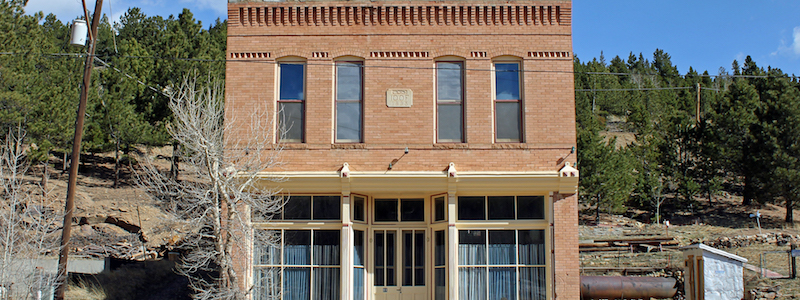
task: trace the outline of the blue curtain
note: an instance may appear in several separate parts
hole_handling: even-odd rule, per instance
[[[336,300],[340,299],[340,268],[336,267],[337,268],[314,268],[314,281],[313,292],[315,300]]]
[[[364,285],[364,276],[365,268],[354,268],[353,272],[353,300],[365,300]]]
[[[310,284],[310,268],[284,268],[284,275],[283,298],[285,300],[306,300],[310,299],[310,293],[311,289]]]
[[[488,284],[489,290],[489,300],[516,300],[516,272],[514,267],[498,267],[496,268],[489,268],[489,280]]]
[[[544,300],[546,297],[546,290],[545,283],[546,285],[545,268],[543,267],[520,267],[520,288],[521,300]]]
[[[487,295],[486,292],[486,268],[482,267],[463,267],[459,269],[459,299],[482,300],[486,299]]]

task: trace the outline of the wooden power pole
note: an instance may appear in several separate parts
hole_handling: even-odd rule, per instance
[[[96,4],[89,33],[89,50],[86,57],[85,67],[79,105],[76,119],[73,146],[71,156],[69,177],[62,232],[61,245],[58,267],[58,286],[56,292],[55,298],[59,300],[64,300],[68,279],[67,265],[70,246],[69,247],[74,206],[74,202],[81,148],[81,144],[87,103],[88,91],[90,87],[97,36],[97,30],[101,14],[102,0],[96,0]]]

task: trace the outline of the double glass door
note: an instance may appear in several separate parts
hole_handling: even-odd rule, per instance
[[[400,300],[411,299],[416,300],[427,299],[428,293],[426,286],[426,246],[427,238],[425,229],[377,229],[372,231],[373,245],[373,272],[374,294],[376,300]]]

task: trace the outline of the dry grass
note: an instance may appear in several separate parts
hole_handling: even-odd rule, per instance
[[[166,260],[159,261],[135,262],[121,266],[114,270],[95,275],[89,275],[73,279],[68,289],[67,299],[110,299],[129,300],[146,299],[150,300],[167,299],[189,299],[188,281],[173,272],[174,263]]]

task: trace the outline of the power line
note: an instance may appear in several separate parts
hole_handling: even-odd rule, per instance
[[[731,78],[789,78],[789,76],[751,75],[710,74],[684,75],[677,74],[675,75],[663,75],[651,73],[635,73],[601,72],[570,71],[550,70],[520,70],[516,72],[527,73],[552,73],[575,74],[600,75],[629,76],[660,76],[689,77],[703,77],[712,78],[716,77]],[[111,57],[143,59],[166,60],[204,62],[230,62],[243,63],[280,64],[280,61],[250,60],[212,59],[188,58],[153,56],[106,55],[102,57],[106,59]],[[69,53],[30,53],[0,52],[0,55],[30,55],[30,54],[46,56],[67,56],[82,57],[87,54]],[[397,69],[424,70],[434,70],[438,68],[434,67],[391,66],[362,66],[362,68]],[[305,65],[322,66],[335,66],[335,63],[310,63],[306,62]],[[465,71],[492,72],[496,70],[486,69],[464,68]]]
[[[157,93],[161,94],[169,98],[170,96],[163,92],[163,89],[161,90],[158,89],[150,85],[149,85],[138,79],[111,65],[97,57],[95,57],[94,60],[97,61],[107,67],[112,69],[129,78],[134,80],[141,85],[143,85]]]
[[[691,89],[695,89],[695,87],[665,87],[663,88],[641,88],[619,89],[575,89],[576,92],[585,92],[606,91],[639,91],[660,90],[678,90]]]

